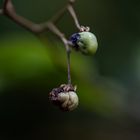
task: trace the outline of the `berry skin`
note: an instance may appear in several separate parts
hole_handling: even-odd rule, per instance
[[[95,54],[95,51],[96,53],[98,47],[98,43],[96,37],[93,33],[85,31],[83,32],[81,32],[73,34],[70,38],[71,43],[72,41],[73,47],[77,50],[78,50],[84,54],[91,55],[91,54]]]
[[[66,111],[71,111],[75,109],[76,108],[77,108],[79,101],[78,97],[75,91],[76,91],[76,88],[71,85],[62,84],[60,87],[56,88],[55,88],[50,92],[49,97],[50,101],[61,109],[61,110]]]

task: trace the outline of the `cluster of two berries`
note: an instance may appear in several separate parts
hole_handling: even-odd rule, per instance
[[[76,87],[71,86],[73,85],[66,84],[64,84],[57,88],[55,88],[50,92],[49,97],[52,103],[53,103],[58,106],[58,107],[64,111],[71,111],[75,109],[78,105],[79,101],[78,97],[76,93]],[[98,45],[96,37],[93,33],[89,32],[89,28],[87,27],[81,27],[81,31],[78,33],[74,33],[70,38],[70,42],[72,43],[72,47],[76,50],[82,52],[84,54],[89,55],[94,54],[97,50]]]

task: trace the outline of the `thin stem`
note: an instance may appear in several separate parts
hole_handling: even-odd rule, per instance
[[[39,25],[39,24],[34,23],[31,21],[21,16],[16,13],[15,9],[11,0],[5,0],[3,10],[2,8],[3,12],[3,15],[7,16],[9,18],[19,25],[30,31],[35,34],[38,34],[44,30],[44,27]]]
[[[62,34],[61,31],[51,22],[49,22],[45,25],[49,28],[49,30],[59,37],[63,42],[62,38],[64,37],[64,36],[63,32]]]
[[[70,57],[71,51],[69,50],[67,50],[67,65],[68,77],[68,84],[71,85],[71,78],[70,65]]]
[[[62,9],[59,9],[61,10],[57,12],[50,20],[51,22],[55,23],[63,16],[67,9],[67,6],[63,7]]]
[[[75,25],[80,31],[81,29],[81,27],[79,23],[78,19],[76,15],[75,10],[74,10],[72,5],[68,5],[68,7],[67,8],[73,19],[75,23]]]
[[[68,84],[71,84],[71,80],[70,65],[70,57],[71,51],[69,46],[68,43],[67,39],[66,39],[64,34],[62,33],[61,32],[55,25],[50,22],[49,24],[48,22],[47,26],[50,27],[48,28],[52,30],[51,31],[55,34],[61,39],[64,44],[66,50],[67,56],[67,65],[68,79]]]
[[[23,17],[16,13],[14,6],[12,2],[12,0],[5,0],[4,3],[4,5],[2,9],[0,9],[0,14],[2,14],[6,16],[12,20],[16,23],[28,30],[35,34],[39,34],[42,33],[48,29],[49,29],[49,26],[45,26],[47,25],[47,22],[42,23],[40,24],[34,23],[31,21]],[[63,8],[48,21],[49,22],[55,23],[56,22],[63,16],[66,11],[67,9],[74,20],[74,22],[77,28],[80,30],[80,25],[75,12],[73,8],[73,3],[74,5],[75,0],[69,0],[65,7]]]

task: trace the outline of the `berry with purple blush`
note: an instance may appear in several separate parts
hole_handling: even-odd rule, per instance
[[[78,40],[80,39],[80,37],[79,33],[75,33],[70,37],[70,41],[74,44],[72,45],[76,45]]]
[[[93,33],[86,31],[81,31],[83,32],[75,33],[70,37],[70,41],[72,42],[73,46],[73,48],[77,50],[78,51],[82,52],[83,54],[87,54],[92,55],[90,54],[95,54],[95,51],[96,53],[98,47],[98,43],[96,37]]]

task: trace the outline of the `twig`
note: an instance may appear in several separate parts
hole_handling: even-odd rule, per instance
[[[48,22],[48,24],[47,25],[50,30],[59,37],[60,37],[60,38],[64,44],[66,49],[67,55],[67,60],[68,74],[68,84],[71,84],[71,80],[70,69],[70,53],[71,53],[68,41],[65,36],[52,22]]]
[[[76,0],[69,0],[67,5],[61,9],[58,13],[53,16],[50,20],[51,21],[54,23],[56,23],[64,14],[67,10],[68,10],[68,11],[72,17],[74,21],[76,27],[80,30],[80,25],[77,17],[75,11],[73,7],[73,3],[74,4]]]
[[[70,69],[70,58],[71,50],[69,48],[67,51],[67,64],[68,76],[68,84],[71,85],[71,75],[70,72],[71,74]]]
[[[5,0],[3,10],[3,15],[7,16],[9,18],[21,26],[25,28],[33,33],[38,33],[42,31],[42,30],[41,26],[38,25],[34,23],[29,20],[28,20],[21,16],[16,13],[15,9],[11,0]]]
[[[51,22],[55,23],[63,16],[66,11],[66,6],[65,6],[61,9],[59,9],[61,10],[57,12],[50,20]]]
[[[34,33],[34,34],[38,34],[43,32],[47,30],[48,29],[47,22],[42,23],[40,24],[34,23],[31,21],[23,17],[16,13],[14,6],[11,0],[5,0],[4,3],[4,5],[2,9],[0,9],[0,14],[2,14],[6,16],[21,26]],[[69,0],[67,5],[63,8],[49,20],[49,22],[53,22],[54,23],[58,21],[64,14],[67,9],[71,14],[71,15],[75,22],[77,28],[79,29],[80,26],[77,18],[75,13],[73,9],[73,3],[76,1],[74,0]]]
[[[71,42],[68,41],[65,36],[55,25],[56,22],[63,16],[66,11],[68,11],[73,19],[76,27],[80,30],[81,30],[81,26],[80,25],[77,17],[75,12],[73,8],[73,4],[74,4],[76,0],[68,0],[68,2],[65,7],[64,7],[48,21],[43,23],[38,24],[31,21],[23,17],[18,14],[17,13],[12,2],[12,0],[5,0],[4,3],[3,7],[4,8],[0,9],[0,15],[3,15],[7,17],[19,25],[23,27],[37,36],[38,36],[42,33],[48,30],[48,29],[55,34],[61,39],[65,46],[67,54],[67,58],[68,76],[68,84],[71,84],[70,66],[70,53],[71,53],[69,45],[72,45]]]
[[[80,31],[81,29],[81,27],[79,23],[78,19],[74,10],[72,6],[73,5],[68,5],[68,7],[67,8],[73,19],[75,23],[75,25]]]

